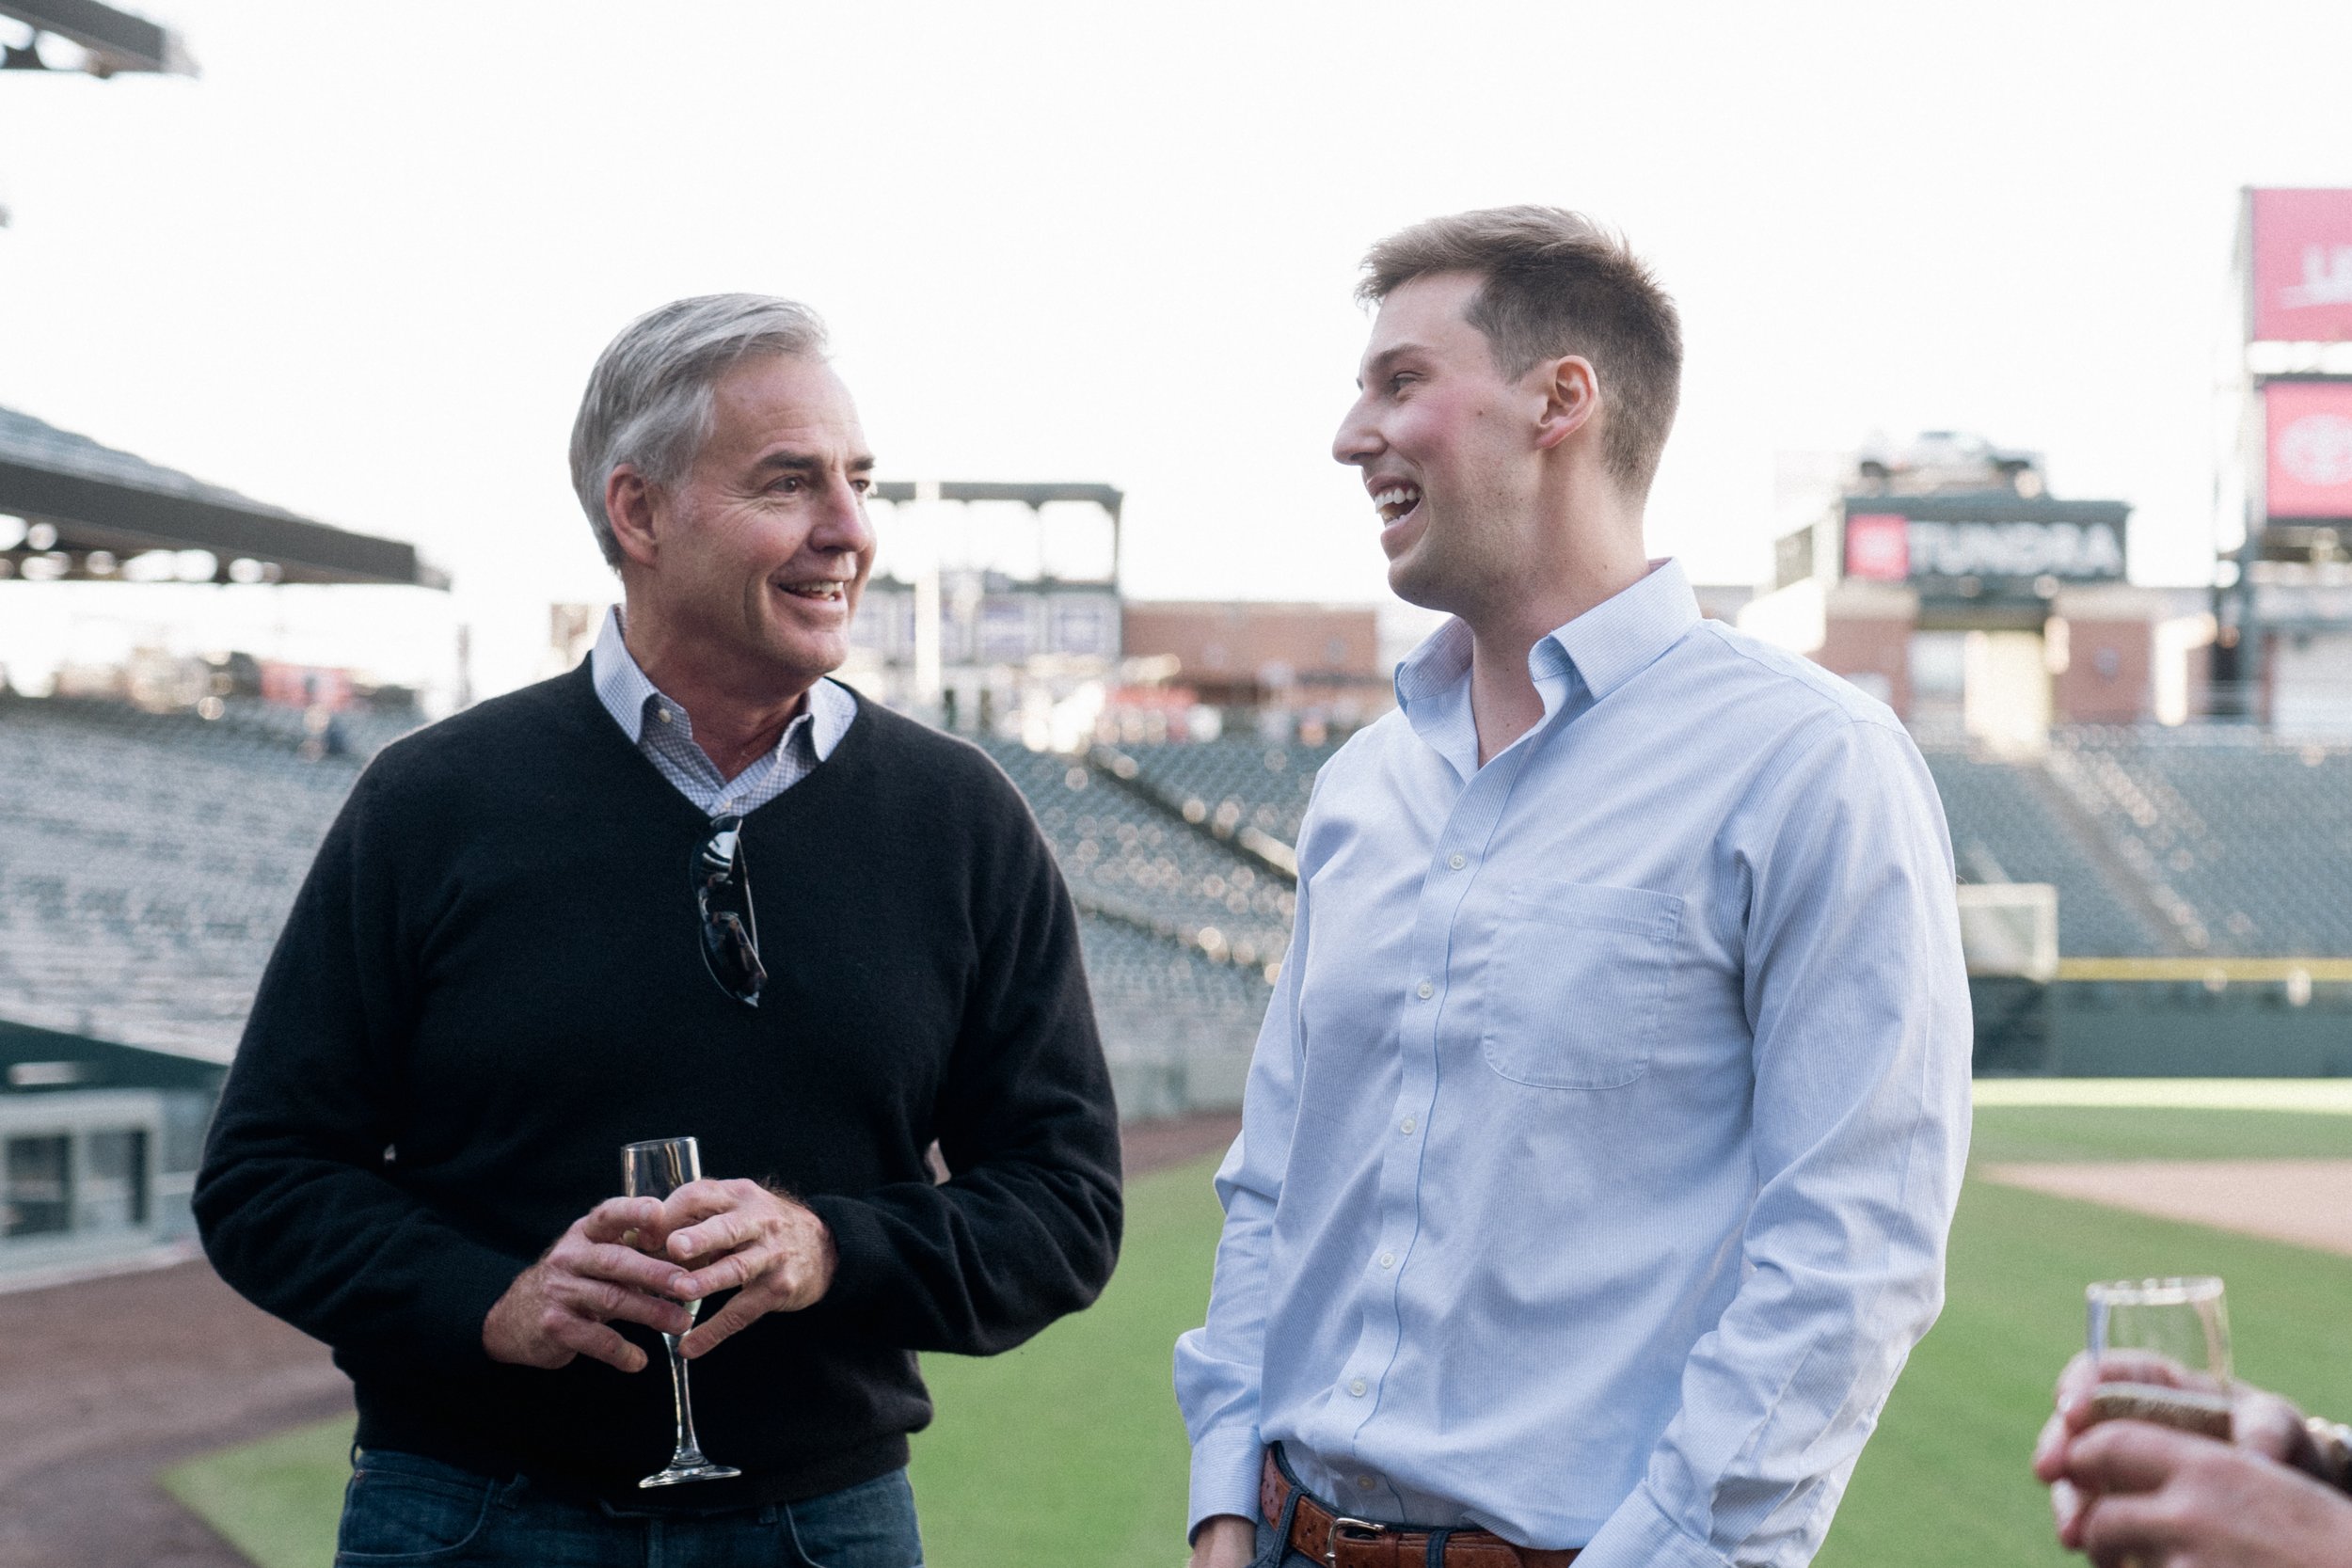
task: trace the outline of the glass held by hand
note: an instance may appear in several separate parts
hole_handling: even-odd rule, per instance
[[[662,1334],[671,1374],[676,1435],[674,1454],[665,1468],[638,1481],[641,1488],[738,1477],[740,1470],[710,1462],[702,1452],[693,1428],[688,1366],[680,1348],[679,1336]],[[633,1143],[623,1147],[624,1196],[663,1198],[701,1177],[698,1143],[692,1136]],[[700,1302],[687,1303],[690,1317],[698,1313]]]
[[[2100,1381],[2090,1402],[2096,1419],[2126,1418],[2151,1421],[2226,1441],[2232,1436],[2232,1367],[2223,1281],[2211,1275],[2098,1282],[2087,1288],[2088,1349],[2099,1367]]]

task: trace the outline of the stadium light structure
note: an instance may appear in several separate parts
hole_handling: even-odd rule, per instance
[[[340,531],[0,406],[0,577],[33,580],[141,578],[136,562],[164,559],[179,581],[384,584],[447,589],[448,576],[421,561],[411,544]]]
[[[1117,595],[1120,569],[1123,491],[1100,483],[928,481],[879,481],[871,490],[872,499],[896,505],[938,503],[1012,502],[1027,506],[1035,516],[1049,503],[1073,501],[1096,506],[1104,514],[1110,529],[1111,562],[1107,578],[1089,580]],[[914,581],[914,685],[915,697],[926,705],[942,702],[946,689],[945,643],[947,613],[939,562],[934,555]]]
[[[155,23],[93,0],[0,0],[0,15],[13,18],[32,28],[32,37],[24,46],[8,46],[0,70],[53,70],[40,55],[40,39],[45,34],[68,40],[86,53],[82,70],[102,79],[124,73],[160,73],[195,77],[199,70],[177,33]]]
[[[960,502],[1010,501],[1026,505],[1035,513],[1050,502],[1073,501],[1096,505],[1106,515],[1111,531],[1112,562],[1110,580],[1116,585],[1120,573],[1123,492],[1109,484],[1083,483],[1025,483],[958,481],[925,482],[882,481],[872,488],[875,499],[895,504],[934,500]]]

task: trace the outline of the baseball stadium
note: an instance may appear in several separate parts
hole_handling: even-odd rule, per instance
[[[1815,470],[1778,519],[1769,577],[1700,588],[1705,612],[1816,662],[1894,709],[1924,756],[1947,820],[1974,1022],[1974,1126],[1941,1317],[1908,1360],[1817,1560],[1834,1567],[2067,1563],[2026,1461],[2059,1365],[2082,1346],[2088,1281],[2208,1274],[2227,1280],[2235,1371],[2320,1412],[2352,1406],[2352,369],[2340,330],[2279,324],[2264,292],[2282,246],[2328,226],[2352,258],[2352,190],[2246,190],[2233,291],[2244,299],[2219,487],[2241,525],[2215,548],[2211,585],[2150,587],[2130,578],[2135,508],[2122,499],[2054,497],[2042,453],[1948,430],[1856,444]],[[355,1430],[349,1385],[321,1345],[243,1302],[203,1260],[190,1206],[207,1126],[266,965],[317,848],[377,753],[472,698],[383,679],[365,665],[240,645],[195,654],[165,644],[81,662],[0,641],[0,1563],[287,1568],[330,1560]],[[1283,965],[1299,893],[1297,847],[1319,770],[1394,703],[1391,671],[1426,625],[1363,602],[1147,598],[1129,591],[1125,492],[1106,482],[962,482],[888,473],[873,491],[879,531],[947,531],[977,510],[1003,535],[1055,525],[1099,531],[1098,572],[1046,574],[1022,550],[874,577],[840,678],[861,695],[977,747],[1024,799],[1068,887],[1122,1129],[1128,1210],[1118,1272],[1099,1302],[1000,1357],[924,1356],[938,1418],[915,1438],[912,1476],[933,1568],[1177,1561],[1190,1449],[1169,1386],[1170,1345],[1203,1319],[1221,1218],[1210,1177],[1236,1132],[1254,1041]],[[453,579],[413,542],[344,530],[14,408],[0,407],[0,623],[158,586],[245,596],[398,591],[421,639],[440,636]],[[0,12],[85,50],[93,74],[188,70],[178,40],[108,7],[0,4]],[[603,606],[549,601],[542,669],[552,675],[584,658]]]

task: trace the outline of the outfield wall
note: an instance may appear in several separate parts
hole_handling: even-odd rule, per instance
[[[2352,981],[2297,979],[2293,971],[2249,977],[2216,969],[2197,977],[2061,979],[2049,984],[1979,976],[1970,982],[1977,1018],[1976,1069],[1979,1075],[2090,1077],[2352,1077]]]

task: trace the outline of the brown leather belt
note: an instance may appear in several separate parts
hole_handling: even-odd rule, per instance
[[[1269,1447],[1262,1468],[1261,1506],[1267,1522],[1279,1529],[1285,1510],[1296,1491],[1287,1546],[1327,1568],[1566,1568],[1580,1554],[1578,1549],[1541,1549],[1518,1546],[1483,1528],[1432,1531],[1375,1523],[1337,1514],[1302,1489],[1294,1488]],[[1434,1556],[1432,1542],[1443,1536]]]

